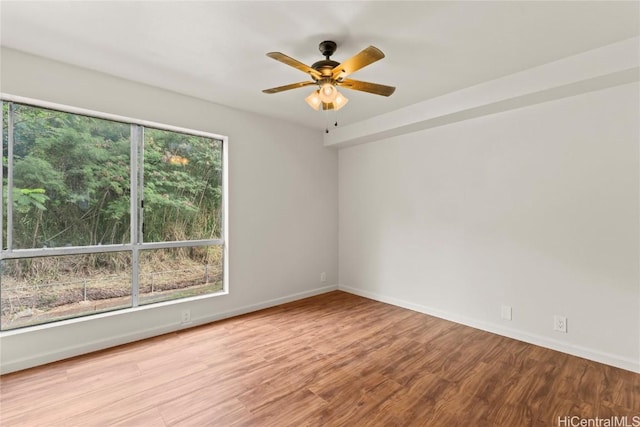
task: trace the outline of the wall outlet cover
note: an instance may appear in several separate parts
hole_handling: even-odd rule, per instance
[[[501,318],[507,320],[512,320],[512,307],[510,306],[502,305],[501,310]]]
[[[566,316],[554,315],[554,330],[560,332],[567,333],[567,320]]]

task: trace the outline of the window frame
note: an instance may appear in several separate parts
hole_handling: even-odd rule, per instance
[[[7,223],[2,222],[1,227],[7,227],[7,239],[6,243],[0,229],[0,261],[42,257],[117,252],[130,252],[132,257],[131,280],[132,285],[131,306],[123,310],[152,306],[158,304],[176,303],[228,294],[229,290],[229,261],[228,238],[229,229],[228,210],[228,137],[223,135],[107,113],[14,95],[4,93],[0,93],[0,109],[3,109],[5,103],[9,103],[7,165],[0,164],[0,170],[7,169]],[[111,121],[130,125],[130,232],[129,243],[42,248],[16,249],[11,248],[13,230],[12,215],[13,193],[9,190],[13,188],[13,125],[13,103]],[[144,242],[143,225],[144,205],[143,201],[144,147],[144,128],[150,128],[218,140],[221,142],[222,169],[221,174],[221,231],[220,238],[210,239],[153,242]],[[141,251],[153,249],[162,249],[200,246],[222,246],[222,291],[195,296],[166,300],[148,304],[139,304],[139,260]],[[103,312],[76,315],[71,318],[38,323],[18,328],[23,329],[103,314]],[[3,135],[0,140],[0,150],[4,152],[5,142]],[[4,203],[0,203],[0,220],[4,213]],[[4,182],[0,179],[0,195],[4,190]],[[4,134],[4,125],[0,121],[0,135]],[[1,329],[0,333],[11,331],[16,329]],[[124,309],[114,309],[107,312],[118,312]]]

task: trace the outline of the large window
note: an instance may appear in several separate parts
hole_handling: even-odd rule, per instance
[[[225,226],[224,161],[225,137],[87,112],[46,108],[8,98],[2,101],[2,231],[0,243],[0,328],[5,330],[118,309],[224,291]]]

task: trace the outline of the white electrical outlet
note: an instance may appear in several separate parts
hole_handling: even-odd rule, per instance
[[[321,272],[320,275],[320,281],[322,282],[326,282],[327,278],[326,280],[326,272]]]
[[[512,307],[504,305],[502,305],[501,310],[501,318],[507,320],[512,320]]]
[[[181,314],[181,322],[182,324],[186,324],[191,322],[191,319],[190,310],[186,309],[187,310],[183,310]]]
[[[554,315],[554,330],[560,332],[567,333],[567,318],[563,316],[558,315]]]

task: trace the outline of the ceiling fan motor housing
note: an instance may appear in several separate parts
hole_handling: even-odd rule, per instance
[[[323,77],[332,77],[332,70],[337,66],[341,64],[333,60],[325,59],[327,60],[316,61],[311,67],[321,73]]]

